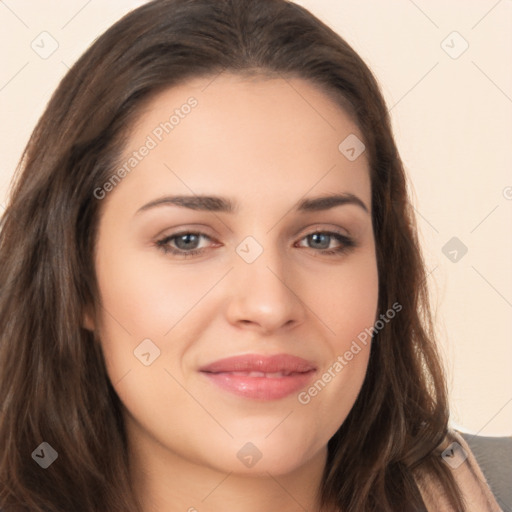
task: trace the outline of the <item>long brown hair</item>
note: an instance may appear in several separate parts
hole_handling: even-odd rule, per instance
[[[0,506],[4,511],[59,512],[124,512],[141,510],[130,487],[130,472],[121,404],[109,380],[99,342],[81,325],[85,309],[100,310],[93,258],[101,204],[93,193],[113,175],[127,136],[144,103],[160,91],[193,77],[212,76],[227,70],[234,73],[303,78],[317,84],[351,114],[364,136],[371,174],[373,222],[379,275],[379,314],[388,311],[396,301],[403,306],[396,318],[374,334],[367,376],[352,411],[328,445],[328,459],[320,492],[321,502],[348,512],[421,510],[422,502],[414,476],[423,471],[434,476],[457,512],[465,509],[456,483],[440,456],[439,446],[449,432],[445,381],[435,343],[427,289],[427,277],[417,238],[414,215],[408,200],[406,176],[393,139],[388,112],[374,75],[347,42],[302,7],[283,0],[155,0],[126,15],[98,38],[63,78],[36,127],[21,158],[1,225],[0,252]],[[44,441],[56,450],[59,459],[44,470],[30,456]]]

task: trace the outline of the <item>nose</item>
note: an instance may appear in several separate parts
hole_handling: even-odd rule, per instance
[[[229,286],[232,291],[227,309],[228,321],[233,325],[267,334],[295,327],[304,321],[306,309],[299,280],[293,277],[293,268],[285,260],[284,255],[276,248],[265,247],[261,255],[252,264],[235,255],[235,269],[231,272]]]

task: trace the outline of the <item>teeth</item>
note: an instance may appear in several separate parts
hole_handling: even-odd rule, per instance
[[[240,376],[265,378],[279,378],[284,377],[289,375],[291,373],[285,372],[278,372],[268,373],[257,371],[246,372],[242,371],[237,371],[239,372],[231,372],[232,375]]]

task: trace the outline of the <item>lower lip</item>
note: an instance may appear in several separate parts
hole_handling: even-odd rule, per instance
[[[203,372],[211,381],[221,388],[235,394],[246,398],[264,400],[276,400],[287,396],[305,387],[312,378],[315,372],[315,370],[303,373],[297,373],[282,377],[254,377],[235,375],[228,372],[214,373]]]

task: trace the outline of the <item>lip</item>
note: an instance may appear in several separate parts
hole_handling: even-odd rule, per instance
[[[287,396],[306,386],[316,372],[316,366],[311,362],[299,357],[287,354],[280,354],[269,356],[254,354],[247,354],[227,358],[216,361],[200,368],[199,371],[220,388],[237,395],[247,398],[262,400],[276,400]]]

